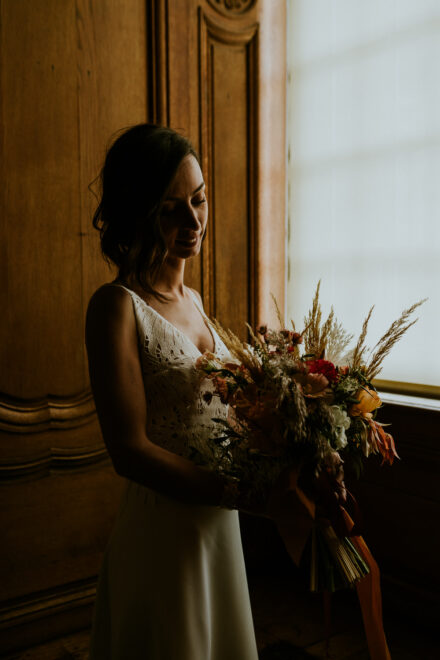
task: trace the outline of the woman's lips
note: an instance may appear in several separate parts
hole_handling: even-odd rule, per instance
[[[194,238],[184,239],[176,239],[176,243],[178,243],[188,247],[190,247],[196,244],[197,240],[198,240],[197,237],[192,237]]]

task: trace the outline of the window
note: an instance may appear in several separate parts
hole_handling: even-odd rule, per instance
[[[288,0],[288,233],[287,316],[300,325],[309,306],[318,280],[322,279],[321,298],[325,313],[333,304],[337,318],[357,337],[370,306],[375,304],[367,341],[371,347],[401,312],[419,299],[429,298],[416,315],[420,319],[385,360],[377,387],[440,398],[440,3],[436,0],[303,0]]]

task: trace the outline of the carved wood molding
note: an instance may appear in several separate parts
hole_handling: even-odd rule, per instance
[[[151,0],[147,5],[147,24],[148,70],[148,121],[168,126],[170,122],[169,111],[169,72],[168,59],[169,37],[169,15],[168,0]]]
[[[252,8],[255,4],[255,0],[208,0],[209,5],[213,7],[215,10],[224,15],[233,15],[242,14]]]
[[[54,471],[64,471],[69,472],[109,460],[108,452],[104,444],[100,444],[86,447],[74,448],[50,448],[25,460],[21,457],[7,461],[0,462],[0,483],[14,481],[18,479],[34,479],[41,478],[48,475]]]
[[[242,22],[235,24],[234,22],[230,23],[216,21],[205,13],[199,7],[199,29],[200,47],[203,47],[203,40],[210,38],[214,41],[220,42],[229,45],[235,45],[248,46],[250,42],[254,39],[258,31],[258,23],[254,23],[244,26]],[[201,60],[201,64],[203,64],[203,56],[204,52],[200,50]]]
[[[36,401],[22,401],[0,394],[0,430],[15,433],[33,433],[53,429],[66,429],[81,426],[91,421],[95,413],[95,406],[91,392],[85,392],[72,397],[59,397],[49,396]]]
[[[216,43],[237,47],[245,47],[248,71],[247,86],[248,166],[248,189],[249,215],[248,219],[249,237],[249,273],[248,277],[249,297],[248,321],[254,326],[256,317],[256,302],[255,287],[257,267],[257,240],[256,211],[258,195],[257,185],[258,121],[258,99],[256,82],[258,67],[258,23],[253,23],[248,26],[219,23],[208,16],[199,7],[199,80],[200,152],[203,170],[207,178],[208,190],[213,190],[215,154],[214,146],[214,101],[213,48]],[[202,286],[204,302],[210,316],[215,316],[216,312],[215,292],[216,288],[215,277],[215,203],[212,195],[210,205],[212,226],[202,251]]]
[[[4,602],[0,608],[0,630],[6,630],[14,626],[22,625],[67,610],[92,604],[96,595],[96,578],[88,578],[77,583],[68,585],[63,585],[59,588],[48,592],[36,593],[12,602]]]

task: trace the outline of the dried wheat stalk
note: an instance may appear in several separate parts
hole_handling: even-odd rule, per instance
[[[273,293],[271,293],[271,296],[276,309],[277,317],[279,324],[281,329],[285,328],[284,318],[280,310],[276,299]]]
[[[426,298],[417,302],[408,309],[403,311],[400,317],[395,321],[391,325],[387,331],[379,340],[373,349],[373,353],[367,366],[366,371],[366,377],[370,380],[376,377],[381,370],[381,366],[384,359],[388,354],[394,345],[407,331],[407,330],[417,322],[418,318],[410,322],[407,321],[417,307],[422,305],[427,299]]]
[[[341,323],[334,319],[326,341],[326,359],[335,364],[339,364],[346,349],[353,338],[352,334],[346,332]]]
[[[362,363],[362,360],[366,350],[365,340],[366,338],[368,326],[374,307],[373,305],[369,311],[363,323],[362,329],[359,338],[355,347],[352,354],[351,362],[351,366],[356,369],[360,367]]]
[[[309,311],[307,317],[305,317],[304,321],[306,328],[304,332],[304,343],[306,354],[316,354],[316,350],[319,346],[320,334],[319,330],[321,322],[322,314],[321,307],[319,303],[319,293],[321,281],[319,280],[312,303],[312,307]]]
[[[333,308],[332,308],[325,322],[321,325],[322,315],[322,310],[319,301],[319,294],[321,281],[319,281],[313,298],[312,307],[307,316],[304,320],[306,328],[303,332],[305,348],[307,354],[312,354],[317,358],[324,358],[329,341],[337,324],[335,317]]]
[[[248,344],[244,344],[230,329],[226,329],[215,319],[208,319],[209,322],[214,328],[232,355],[249,370],[252,374],[261,372],[261,364],[257,354],[252,349]]]

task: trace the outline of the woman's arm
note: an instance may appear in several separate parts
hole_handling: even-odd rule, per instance
[[[190,461],[156,445],[148,439],[146,432],[147,412],[143,381],[139,356],[136,324],[131,297],[121,287],[101,287],[90,300],[86,322],[86,341],[89,363],[90,380],[103,437],[115,469],[118,474],[173,498],[186,502],[204,505],[218,505],[222,500],[225,481],[222,476],[197,466]]]

